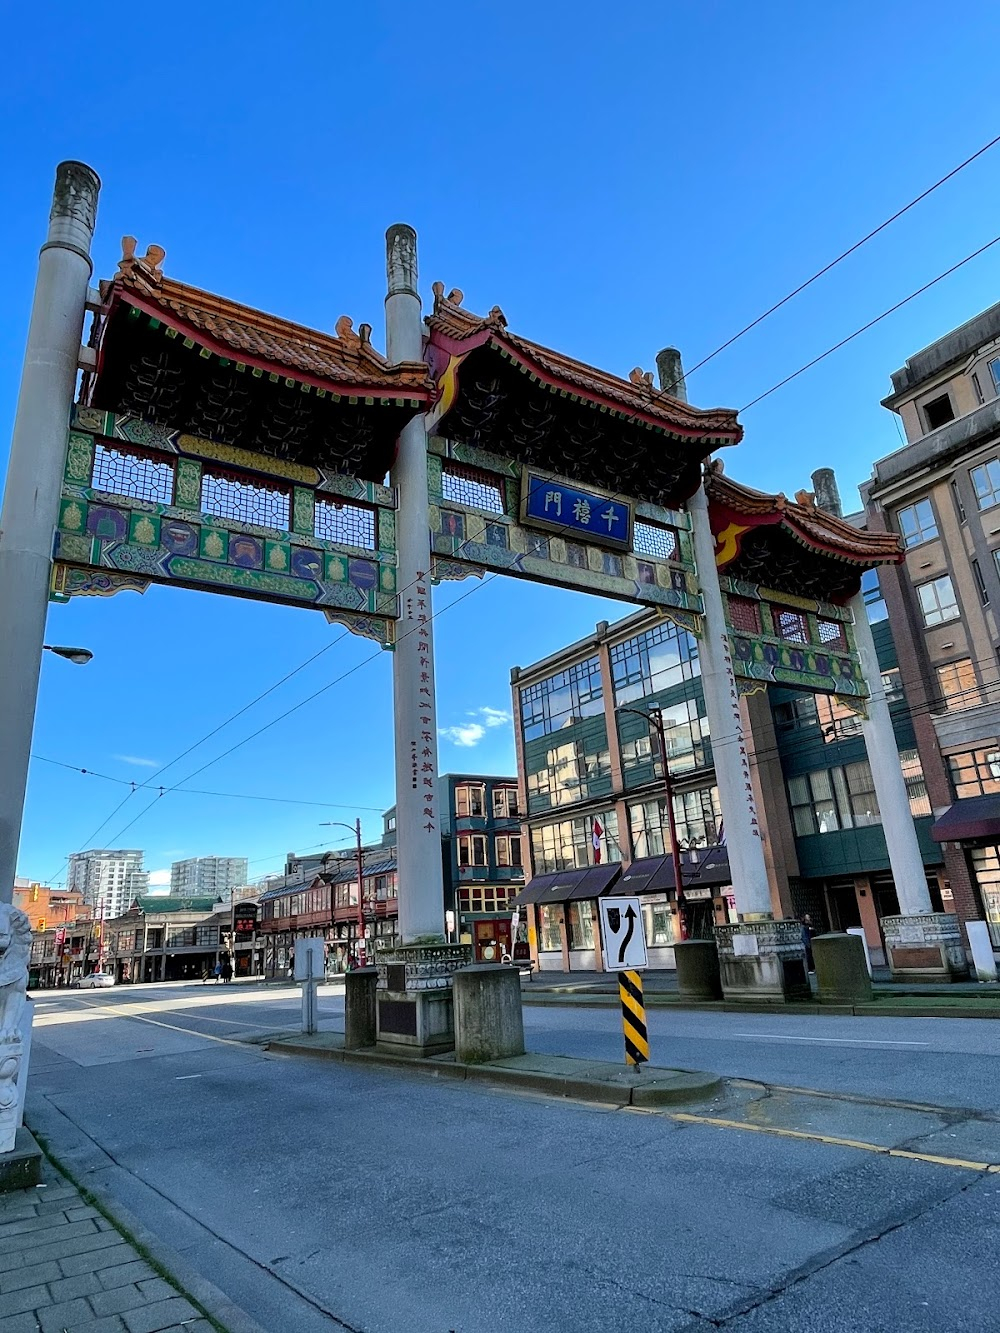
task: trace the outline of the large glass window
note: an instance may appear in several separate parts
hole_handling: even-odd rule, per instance
[[[574,803],[591,795],[600,796],[600,789],[593,791],[591,784],[607,779],[610,774],[610,752],[606,749],[594,752],[588,752],[583,741],[574,741],[548,749],[545,755],[544,766],[526,775],[529,810],[536,811],[556,806]]]
[[[967,658],[958,660],[936,669],[940,696],[949,711],[960,711],[977,706],[983,702],[982,694],[977,684],[972,660]]]
[[[880,823],[881,819],[870,768],[866,760],[841,767],[820,770],[788,779],[788,789],[796,836],[830,832]]]
[[[522,863],[522,856],[521,837],[517,835],[498,835],[496,839],[496,864],[500,867],[520,867]]]
[[[493,789],[493,812],[495,818],[508,818],[515,817],[519,814],[518,801],[518,792],[516,788],[510,787],[498,787]]]
[[[979,508],[983,510],[993,507],[1000,502],[1000,459],[994,458],[981,465],[971,469],[970,475]]]
[[[925,498],[913,505],[900,509],[897,516],[901,535],[905,546],[910,548],[937,537],[938,533],[933,508],[929,498]]]
[[[648,946],[668,946],[674,944],[674,919],[666,894],[660,895],[643,895],[641,902],[646,941]]]
[[[560,924],[560,906],[556,904],[541,904],[540,909],[540,919],[539,942],[540,950],[544,952],[560,952],[562,947]]]
[[[709,735],[707,718],[703,715],[698,700],[692,699],[661,709],[667,760],[673,775],[707,766],[706,743]],[[654,746],[657,742],[655,730],[646,729],[635,735],[635,728],[642,728],[642,721],[629,714],[620,714],[621,751],[623,768],[626,772],[640,766],[652,764],[654,757]],[[654,771],[657,776],[662,776],[662,757],[656,755]]]
[[[535,874],[550,873],[567,869],[584,868],[595,863],[595,853],[593,845],[593,816],[587,816],[545,825],[531,829],[531,848]],[[596,814],[603,831],[600,841],[602,863],[618,862],[622,859],[619,841],[617,815],[613,809]]]
[[[682,849],[697,848],[716,844],[722,821],[718,790],[715,786],[674,794],[674,812],[679,843]],[[669,854],[669,834],[665,796],[629,806],[629,814],[635,858]]]
[[[929,816],[932,812],[918,749],[913,748],[899,752],[899,756],[909,800],[911,814],[914,818]]]
[[[920,585],[916,589],[925,625],[930,627],[958,617],[959,609],[950,576],[945,575]]]
[[[1000,947],[1000,845],[994,844],[973,849],[971,853],[973,871],[980,894],[985,912],[992,943],[995,949]]]
[[[598,715],[603,711],[602,690],[599,659],[595,656],[573,666],[549,678],[526,687],[521,692],[521,711],[524,739],[528,740],[558,731],[587,717]]]
[[[957,799],[1000,793],[1000,747],[987,746],[947,756],[951,779]]]
[[[882,596],[877,569],[865,570],[862,576],[862,595],[867,610],[869,622],[875,624],[888,618],[887,606]]]
[[[461,834],[458,838],[458,863],[460,867],[484,867],[488,865],[487,852],[487,839],[485,835],[475,834]]]
[[[820,694],[815,697],[816,714],[822,737],[828,743],[861,733],[862,720],[859,714],[846,705],[835,695]]]
[[[610,648],[611,667],[616,702],[620,705],[660,692],[697,676],[699,672],[697,639],[687,631],[669,622],[665,622]]]

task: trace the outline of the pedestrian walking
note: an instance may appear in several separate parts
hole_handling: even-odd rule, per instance
[[[221,963],[217,962],[214,967],[213,972],[216,984],[221,980],[223,970]]]
[[[805,952],[806,960],[807,972],[811,973],[815,971],[811,941],[814,933],[813,926],[810,915],[807,913],[800,918],[802,930],[802,941]]]
[[[228,984],[232,981],[233,975],[233,971],[232,960],[228,954],[223,957],[221,968],[221,973],[223,984]]]

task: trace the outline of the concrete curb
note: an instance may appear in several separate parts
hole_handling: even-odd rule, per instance
[[[85,1197],[90,1196],[127,1243],[134,1242],[136,1248],[147,1253],[155,1265],[166,1273],[181,1295],[188,1296],[229,1333],[268,1333],[265,1329],[195,1268],[175,1249],[164,1242],[133,1214],[104,1183],[96,1178],[93,1166],[88,1172],[88,1179],[82,1181],[58,1154],[58,1145],[41,1149],[54,1169],[67,1179]],[[116,1166],[95,1143],[93,1151],[106,1159],[108,1167]]]
[[[954,1018],[961,1019],[1000,1019],[1000,1001],[989,1000],[989,1009],[984,1005],[919,1003],[910,1005],[894,1004],[890,1001],[863,1002],[855,1005],[814,1002],[810,1003],[698,1001],[646,992],[644,999],[646,1008],[690,1010],[725,1013],[751,1013],[872,1017]],[[539,1006],[556,1005],[619,1009],[619,997],[609,994],[585,994],[554,991],[522,992],[522,1003]]]
[[[625,1065],[621,1067],[622,1080],[510,1067],[506,1062],[494,1064],[464,1064],[447,1057],[415,1059],[384,1054],[374,1050],[346,1051],[341,1047],[290,1038],[268,1042],[266,1049],[270,1053],[332,1060],[348,1064],[373,1066],[524,1091],[533,1091],[584,1102],[623,1107],[669,1105],[712,1098],[721,1090],[724,1081],[718,1076],[697,1071],[673,1070],[648,1066],[630,1076],[639,1082],[628,1082]],[[592,1068],[598,1062],[580,1059],[579,1065]],[[619,1067],[608,1064],[608,1070],[617,1073]],[[554,1057],[571,1064],[571,1057]]]

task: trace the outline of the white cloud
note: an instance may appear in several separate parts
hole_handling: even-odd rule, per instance
[[[440,729],[440,735],[457,746],[463,748],[471,748],[477,745],[485,735],[485,728],[478,723],[467,723]]]
[[[113,758],[127,764],[140,767],[157,768],[161,766],[159,761],[143,757],[127,755],[114,755]]]
[[[170,884],[171,874],[170,869],[162,869],[149,872],[149,886],[152,887]]]
[[[440,729],[439,735],[460,748],[473,748],[484,738],[488,729],[508,726],[511,721],[511,714],[504,710],[485,706],[468,711],[467,717],[474,720]]]
[[[509,712],[488,707],[483,707],[477,710],[479,716],[484,720],[486,726],[492,728],[505,726],[511,722],[511,716]]]

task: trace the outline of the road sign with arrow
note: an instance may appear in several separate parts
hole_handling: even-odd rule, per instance
[[[639,897],[616,898],[600,898],[602,940],[606,969],[613,972],[642,970],[647,967],[647,950]]]

